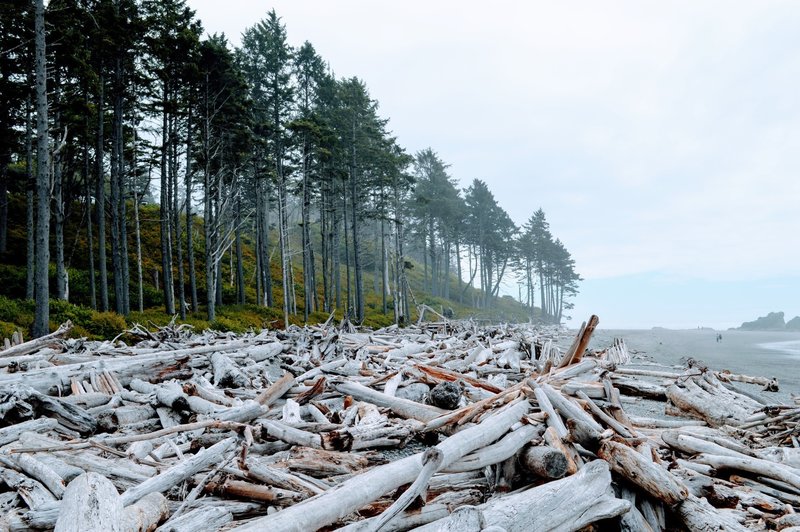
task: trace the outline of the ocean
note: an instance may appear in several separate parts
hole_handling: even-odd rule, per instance
[[[623,338],[632,354],[646,355],[649,360],[669,366],[681,366],[690,356],[715,370],[727,369],[734,373],[777,378],[780,386],[780,396],[788,399],[791,394],[800,396],[800,333],[783,332],[720,331],[707,329],[685,330],[654,329],[646,330],[605,330],[600,328],[594,332],[590,349],[599,349],[609,346],[614,337]],[[722,334],[722,341],[717,341],[717,334]]]

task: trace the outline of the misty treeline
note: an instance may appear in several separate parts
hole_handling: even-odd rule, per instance
[[[78,238],[65,239],[68,225],[88,243],[88,302],[93,308],[126,314],[145,307],[144,287],[157,288],[167,314],[198,312],[202,305],[211,321],[223,299],[222,263],[227,263],[236,288],[233,303],[251,303],[282,308],[285,324],[291,315],[342,310],[359,323],[365,316],[365,290],[379,297],[380,309],[400,322],[409,316],[408,270],[421,262],[426,293],[481,307],[491,307],[508,278],[516,274],[522,300],[545,319],[560,320],[579,279],[568,251],[551,233],[540,209],[519,229],[480,179],[461,191],[436,152],[429,148],[411,156],[396,142],[362,80],[338,77],[308,41],[298,48],[288,45],[285,27],[273,10],[243,33],[241,48],[233,48],[222,34],[204,38],[200,22],[182,0],[50,0],[10,0],[0,6],[0,132],[0,252],[6,252],[9,230],[24,224],[27,273],[26,297],[37,299],[35,335],[47,332],[50,267],[54,266],[54,297],[69,299],[68,267]],[[141,216],[144,204],[158,204],[160,249],[142,249]],[[26,216],[9,219],[9,203],[15,196],[24,201]],[[143,256],[160,254],[160,270],[143,271]],[[245,242],[255,253],[242,253]]]

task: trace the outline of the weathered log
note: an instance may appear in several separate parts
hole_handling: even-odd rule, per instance
[[[333,523],[392,490],[415,479],[422,467],[421,453],[414,455],[364,472],[338,485],[336,489],[314,498],[299,503],[276,514],[262,518],[242,527],[237,527],[238,531],[273,529],[302,532],[308,530],[314,530]],[[494,441],[501,436],[529,410],[530,406],[525,400],[507,407],[502,411],[484,419],[480,424],[463,430],[448,438],[437,446],[443,454],[442,468],[445,468],[463,456]]]
[[[289,391],[296,382],[295,378],[289,372],[284,372],[281,378],[265,389],[256,397],[256,401],[262,405],[269,406]]]
[[[302,478],[294,473],[265,464],[251,458],[246,462],[246,472],[248,476],[256,480],[281,488],[310,495],[316,495],[321,493],[325,490],[317,485]]]
[[[543,434],[543,439],[547,444],[563,453],[567,460],[567,474],[573,474],[577,472],[583,461],[572,446],[567,446],[552,427],[548,427]]]
[[[342,394],[349,395],[357,400],[371,403],[380,407],[389,408],[396,414],[402,417],[418,420],[424,422],[430,421],[444,414],[448,413],[448,411],[397,397],[388,396],[380,392],[354,382],[338,382],[332,384],[335,389]]]
[[[55,341],[66,336],[72,328],[72,324],[69,320],[58,327],[56,331],[40,337],[3,349],[0,353],[0,357],[4,358],[28,354],[48,346],[55,345]]]
[[[235,442],[235,438],[229,438],[217,444],[201,451],[194,456],[184,460],[158,475],[143,482],[139,485],[129,489],[122,494],[121,499],[124,505],[132,504],[149,493],[162,492],[167,490],[205,468],[221,461],[225,453],[231,449]]]
[[[653,532],[653,528],[641,512],[636,505],[637,496],[636,492],[630,489],[626,486],[618,486],[616,488],[619,493],[618,497],[629,502],[631,506],[629,511],[620,516],[619,525],[621,532]]]
[[[611,488],[611,477],[608,466],[604,461],[596,460],[586,465],[575,475],[510,495],[497,497],[477,507],[483,518],[484,526],[495,526],[510,532],[525,532],[533,530],[566,531],[578,530],[598,521],[622,515],[630,509],[630,503],[615,497]],[[447,518],[416,529],[420,532],[430,532],[447,529],[447,522],[451,518]]]
[[[12,394],[19,399],[33,405],[39,416],[55,417],[65,427],[87,434],[94,432],[97,428],[97,420],[83,408],[71,404],[58,398],[45,395],[27,385],[15,385],[9,388]]]
[[[45,432],[58,426],[58,421],[51,418],[40,418],[26,421],[6,427],[0,428],[0,446],[6,445],[19,439],[20,435],[26,432]]]
[[[376,522],[374,530],[378,531],[382,529],[400,513],[406,509],[413,501],[419,497],[423,497],[431,477],[441,465],[443,454],[438,448],[432,447],[424,452],[422,458],[422,469],[413,483],[391,506],[380,515],[378,521]]]
[[[597,454],[609,463],[611,470],[644,490],[653,497],[669,505],[675,504],[685,499],[688,494],[687,489],[672,475],[664,468],[649,461],[643,456],[627,446],[613,441],[604,441]]]
[[[655,400],[665,401],[667,397],[667,387],[661,384],[628,377],[624,377],[613,375],[611,380],[618,389],[624,394],[632,396],[638,396]]]
[[[98,360],[8,374],[0,373],[0,389],[15,383],[22,383],[46,394],[57,391],[62,388],[68,388],[72,379],[89,379],[91,375],[107,371],[113,373],[121,385],[127,385],[132,378],[148,375],[157,380],[162,380],[163,373],[174,369],[194,357],[212,352],[233,351],[250,345],[250,341],[243,340],[226,343],[222,345],[214,344],[178,350],[158,352],[126,357],[102,358]]]
[[[65,484],[64,479],[44,463],[33,457],[26,454],[18,454],[12,457],[12,461],[26,474],[32,478],[37,480],[43,484],[56,498],[60,499],[64,496],[65,488]]]
[[[200,530],[218,530],[234,520],[231,512],[224,507],[216,507],[213,506],[194,509],[156,529],[156,532],[196,532]]]
[[[533,389],[534,394],[541,410],[547,414],[546,422],[548,426],[553,428],[559,438],[565,438],[569,433],[563,421],[560,416],[555,410],[547,395],[541,387],[535,386]]]
[[[104,476],[90,472],[78,477],[69,484],[66,489],[55,526],[55,532],[123,532],[120,519],[123,514],[123,505],[120,497],[114,485]]]
[[[578,334],[574,343],[565,354],[558,367],[563,367],[580,362],[587,347],[591,339],[593,333],[599,323],[599,319],[596,315],[592,315],[587,323],[581,329]]]
[[[285,465],[294,471],[299,471],[315,477],[323,477],[356,473],[369,466],[369,461],[365,456],[355,453],[330,451],[299,446],[295,446],[290,451],[286,460]]]
[[[561,478],[566,474],[568,465],[566,457],[561,451],[549,446],[527,446],[520,456],[520,462],[528,471],[542,478],[549,479],[557,479]]]
[[[709,532],[722,530],[734,532],[743,532],[749,530],[738,522],[711,506],[706,500],[690,495],[678,506],[678,513],[687,529],[691,532]]]
[[[496,443],[485,447],[462,458],[446,468],[446,472],[463,472],[482,469],[484,467],[504,461],[512,457],[528,443],[542,435],[544,428],[540,425],[524,425],[515,430],[510,432]]]
[[[621,436],[625,438],[633,438],[634,434],[625,426],[607,414],[591,399],[582,391],[578,391],[577,394],[587,405],[592,413],[617,432]]]
[[[42,484],[38,481],[18,472],[16,470],[0,467],[0,479],[10,489],[16,491],[21,500],[32,510],[46,509],[57,505],[57,501],[54,495]]]
[[[719,470],[726,469],[731,469],[753,473],[785,482],[795,488],[800,490],[800,475],[797,471],[790,467],[760,459],[747,457],[725,456],[702,453],[694,458],[697,462],[709,465]]]
[[[243,388],[249,386],[250,380],[229,357],[222,353],[217,352],[212,354],[210,358],[213,367],[214,377],[214,384],[219,387],[228,388]]]
[[[730,391],[720,385],[707,381],[706,378],[694,377],[669,386],[667,390],[667,396],[671,402],[682,410],[696,414],[713,426],[730,425],[739,425],[745,423],[749,416],[762,406],[748,398]]]
[[[454,508],[476,505],[480,502],[481,492],[477,490],[464,490],[444,493],[427,503],[423,507],[403,512],[381,528],[381,532],[398,532],[412,529],[444,518],[450,515]],[[338,532],[370,532],[374,530],[374,525],[380,516],[376,516],[340,528]]]
[[[144,496],[137,502],[124,508],[122,516],[122,523],[121,529],[125,532],[148,532],[154,530],[162,520],[166,518],[170,512],[167,499],[161,494],[155,492]]]
[[[230,479],[227,479],[222,482],[210,482],[206,484],[206,492],[224,496],[229,496],[264,502],[268,502],[274,505],[284,505],[296,503],[305,498],[303,494],[293,491],[276,488],[269,486],[260,485],[248,482]]]
[[[174,382],[156,385],[137,379],[132,379],[128,386],[134,391],[145,394],[152,394],[163,405],[179,412],[184,412],[190,410],[188,401],[188,397],[184,392],[182,386]]]

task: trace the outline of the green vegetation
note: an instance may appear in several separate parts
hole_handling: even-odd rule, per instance
[[[345,316],[354,323],[378,326],[413,321],[416,307],[424,303],[457,316],[478,315],[486,319],[560,322],[580,279],[565,246],[551,234],[542,209],[519,228],[480,178],[463,187],[432,147],[410,155],[398,142],[363,79],[338,77],[310,42],[291,46],[283,20],[273,10],[244,31],[240,47],[232,47],[222,35],[204,36],[203,26],[184,0],[101,0],[96,2],[11,0],[0,9],[0,133],[0,294],[15,300],[35,300],[32,334],[41,336],[55,323],[71,318],[82,335],[111,338],[133,320],[163,322],[175,315],[198,326],[234,331]],[[19,303],[18,313],[9,312],[3,329],[29,326],[29,303]],[[518,285],[521,305],[503,294],[511,283]]]

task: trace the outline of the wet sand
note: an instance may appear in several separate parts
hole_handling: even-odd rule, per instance
[[[641,330],[609,330],[597,329],[589,348],[596,349],[609,346],[614,337],[624,338],[631,353],[646,355],[654,362],[666,365],[683,365],[684,360],[691,357],[716,370],[729,370],[734,373],[777,378],[780,384],[780,396],[788,398],[790,394],[800,395],[800,333],[781,332],[719,331],[706,329],[698,330],[673,330],[663,329]],[[716,334],[722,334],[722,342],[716,342]]]

